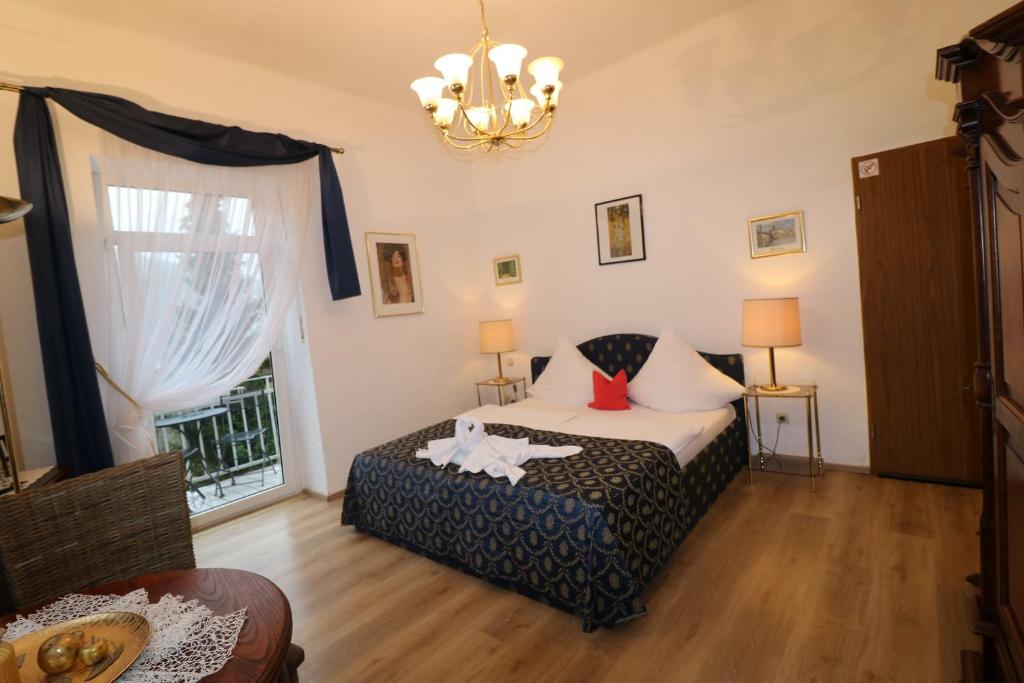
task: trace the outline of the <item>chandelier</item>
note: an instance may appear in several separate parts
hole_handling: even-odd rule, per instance
[[[486,151],[517,148],[525,142],[541,137],[549,128],[557,105],[562,82],[557,79],[564,62],[556,57],[543,57],[533,60],[526,69],[536,81],[530,88],[528,98],[519,75],[527,51],[523,46],[510,43],[501,44],[491,39],[486,21],[483,0],[479,0],[482,29],[482,39],[467,53],[447,54],[437,59],[433,66],[443,75],[419,78],[410,84],[445,142],[461,150],[482,149]],[[469,77],[475,59],[479,64],[479,76],[473,81]],[[446,87],[451,97],[442,96]]]

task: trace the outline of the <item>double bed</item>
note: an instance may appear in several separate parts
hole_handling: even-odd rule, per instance
[[[581,407],[556,405],[530,398],[503,408],[483,407],[466,413],[484,421],[488,434],[529,440],[531,444],[582,446],[582,453],[562,459],[534,459],[522,465],[526,473],[516,486],[483,473],[458,473],[455,465],[440,469],[414,454],[431,440],[453,436],[455,420],[446,420],[359,454],[352,463],[340,521],[361,531],[578,616],[587,632],[647,614],[642,590],[668,562],[672,554],[748,460],[747,429],[739,402],[710,412],[677,414],[661,413],[634,405],[632,410],[613,413]],[[620,334],[596,338],[577,346],[586,358],[612,376],[622,368],[631,380],[649,356],[657,338],[644,335]],[[701,353],[712,366],[743,384],[742,356]],[[534,381],[547,365],[547,356],[530,360]]]

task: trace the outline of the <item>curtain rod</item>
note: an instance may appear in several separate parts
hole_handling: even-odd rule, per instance
[[[16,92],[19,93],[23,91],[23,87],[15,84],[0,81],[0,91]],[[344,154],[345,152],[344,148],[338,147],[328,147],[333,153],[340,154]]]

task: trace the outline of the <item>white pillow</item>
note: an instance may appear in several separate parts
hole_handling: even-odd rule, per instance
[[[703,411],[717,409],[741,397],[744,387],[712,366],[671,329],[665,329],[659,337],[649,357],[635,377],[628,385],[628,397],[636,403],[658,411],[676,413]]]
[[[569,405],[585,405],[594,399],[592,372],[596,370],[608,380],[609,376],[592,363],[563,335],[559,338],[554,352],[547,366],[535,383],[527,391],[528,395],[540,400]]]

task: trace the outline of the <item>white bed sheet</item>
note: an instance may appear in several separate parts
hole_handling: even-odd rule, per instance
[[[673,451],[681,466],[685,466],[733,422],[737,413],[731,404],[715,410],[689,413],[668,413],[654,410],[632,403],[630,411],[602,411],[583,406],[570,406],[546,402],[531,397],[503,407],[487,405],[468,411],[463,415],[476,417],[485,423],[511,424],[537,429],[589,436],[649,441],[664,445]]]

